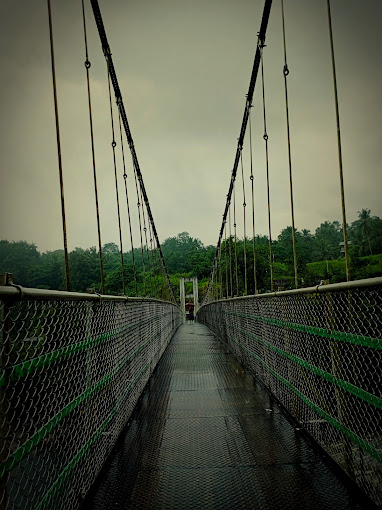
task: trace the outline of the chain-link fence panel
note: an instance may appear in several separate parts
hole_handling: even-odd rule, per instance
[[[102,298],[93,295],[92,300],[73,298],[7,299],[0,290],[1,345],[0,400],[1,465],[0,509],[76,509],[94,481],[132,412],[140,395],[163,352],[183,319],[178,307],[170,303],[144,299]]]
[[[209,327],[218,337],[227,343],[233,353],[271,392],[292,415],[297,421],[335,461],[377,504],[382,505],[382,420],[381,377],[382,355],[382,277],[348,284],[340,284],[219,301],[203,306],[197,316],[198,320]]]

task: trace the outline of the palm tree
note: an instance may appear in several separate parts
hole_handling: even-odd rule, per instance
[[[359,238],[361,242],[361,249],[367,243],[371,256],[372,254],[371,241],[372,229],[372,225],[373,219],[370,214],[371,213],[370,209],[363,209],[360,211],[358,211],[358,219],[353,224],[355,232],[355,236]]]

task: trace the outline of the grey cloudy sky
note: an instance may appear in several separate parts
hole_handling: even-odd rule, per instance
[[[235,154],[263,8],[263,0],[228,0],[99,0],[136,149],[160,240],[186,230],[205,244],[216,244]],[[33,242],[43,251],[62,248],[61,219],[46,0],[0,1],[3,14],[0,21],[1,86],[0,149],[0,238]],[[285,0],[288,62],[290,73],[288,78],[294,182],[296,228],[315,229],[322,221],[341,219],[335,117],[326,6],[326,0]],[[380,194],[382,73],[380,64],[382,4],[381,0],[331,0],[340,104],[346,201],[349,222],[354,221],[360,208],[371,208],[372,214],[382,216]],[[97,245],[82,25],[80,0],[52,1],[69,249]],[[270,160],[273,236],[290,223],[289,184],[286,137],[280,0],[273,1],[264,57]],[[89,3],[87,13],[96,156],[99,184],[102,242],[118,242],[106,67]],[[257,233],[267,234],[265,166],[260,87],[256,84],[252,122]],[[125,249],[129,249],[121,161],[118,153],[122,217]],[[248,136],[244,152],[245,179],[250,190]],[[130,180],[131,203],[137,203]],[[239,220],[239,236],[243,230]]]

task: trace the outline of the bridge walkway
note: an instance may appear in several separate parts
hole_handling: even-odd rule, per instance
[[[181,326],[163,356],[146,388],[126,430],[102,473],[86,506],[95,510],[110,509],[194,509],[261,509],[359,510],[368,508],[336,472],[332,471],[302,435],[284,415],[273,399],[236,361],[233,357],[205,326],[196,323]]]

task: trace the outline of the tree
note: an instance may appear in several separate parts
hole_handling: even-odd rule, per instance
[[[58,290],[66,290],[65,259],[64,250],[54,250],[56,251],[51,251],[41,254],[39,265],[31,268],[30,278],[31,286],[33,287]]]
[[[382,249],[382,221],[379,217],[373,216],[372,218],[370,209],[363,209],[358,212],[358,219],[353,222],[349,230],[349,237],[353,244],[357,248],[358,256],[372,255],[374,253],[381,253]]]
[[[71,290],[78,292],[85,292],[87,288],[94,287],[99,291],[100,289],[100,261],[95,247],[92,247],[85,250],[77,247],[69,255],[69,260],[71,284]]]
[[[274,250],[275,260],[288,265],[292,274],[294,274],[294,264],[293,241],[293,231],[291,225],[282,230],[277,240],[274,244]],[[309,230],[303,230],[302,233],[295,229],[297,267],[298,274],[302,275],[305,269],[305,265],[310,262],[314,243],[314,239]]]
[[[6,272],[13,273],[13,276],[15,283],[25,286],[30,286],[31,274],[32,268],[38,265],[40,261],[40,255],[35,244],[31,244],[24,241],[10,242],[6,240],[0,240],[0,272],[2,273]]]
[[[317,228],[315,232],[315,240],[313,254],[313,261],[330,260],[337,259],[340,255],[340,244],[343,240],[343,233],[341,224],[337,221],[330,222],[326,221]]]
[[[119,268],[119,271],[121,271],[121,258],[120,251],[117,245],[111,242],[104,245],[102,249],[104,267],[105,275]]]

